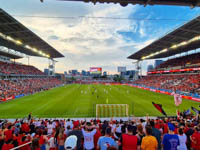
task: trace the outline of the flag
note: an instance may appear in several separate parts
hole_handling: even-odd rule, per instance
[[[176,106],[179,106],[182,102],[182,98],[180,94],[174,94],[174,101]]]
[[[190,108],[197,114],[199,114],[200,112],[200,111],[193,107]]]
[[[187,117],[188,114],[189,116],[191,112],[190,107],[189,109],[184,112],[184,113]]]
[[[167,116],[167,115],[163,109],[161,104],[157,104],[153,102],[152,103],[156,109],[162,113],[163,115]]]
[[[177,119],[180,119],[180,112],[181,111],[177,110],[176,109]]]

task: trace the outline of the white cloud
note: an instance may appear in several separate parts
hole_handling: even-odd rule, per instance
[[[121,30],[125,31],[129,31],[133,26],[134,22],[129,20],[118,19],[103,19],[91,18],[96,16],[103,17],[121,17],[125,18],[129,16],[130,13],[134,14],[138,8],[137,6],[129,6],[125,8],[118,5],[98,5],[93,7],[87,11],[84,10],[86,17],[77,17],[77,19],[48,18],[16,18],[19,20],[26,26],[32,30],[43,39],[59,51],[65,55],[65,58],[57,59],[59,61],[56,65],[56,72],[63,72],[67,70],[74,69],[82,70],[83,69],[87,70],[93,66],[102,66],[104,70],[108,69],[109,72],[113,73],[117,71],[117,66],[128,66],[128,68],[133,69],[132,60],[128,60],[127,57],[136,51],[142,48],[146,45],[151,43],[154,40],[148,40],[143,42],[137,43],[133,41],[130,43],[128,43],[116,32]],[[42,70],[49,65],[47,60],[45,63],[39,58],[32,57],[30,62],[35,65]],[[143,23],[141,23],[139,32],[141,36],[146,36]],[[76,12],[77,16],[82,16],[81,9],[80,12]],[[134,24],[135,32],[138,25]],[[35,15],[41,16],[44,14],[33,14]],[[22,59],[21,62],[24,62],[28,60]],[[66,14],[69,12],[66,10]]]

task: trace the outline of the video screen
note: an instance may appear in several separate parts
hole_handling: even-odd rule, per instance
[[[98,67],[90,67],[90,73],[93,74],[101,74],[102,72],[102,68]]]

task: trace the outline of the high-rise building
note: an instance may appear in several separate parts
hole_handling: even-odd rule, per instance
[[[103,76],[107,76],[107,72],[105,70],[103,73]]]
[[[89,76],[90,76],[90,71],[87,71],[86,75]]]
[[[126,67],[119,66],[118,68],[118,72],[122,73],[120,72],[126,72]]]
[[[126,67],[120,66],[119,66],[117,70],[120,74],[122,76],[124,76],[126,73]]]
[[[162,62],[163,64],[163,60],[155,60],[154,68],[155,68],[161,64]]]
[[[72,75],[77,75],[78,71],[76,70],[72,70]]]
[[[136,71],[134,70],[127,70],[125,74],[125,75],[130,76],[134,76]]]
[[[150,64],[149,66],[148,64],[147,71],[148,72],[150,71],[153,70],[153,68],[154,68],[152,64]]]
[[[49,75],[49,69],[44,69],[44,73],[45,75]]]
[[[83,75],[81,76],[86,76],[87,74],[88,73],[84,70],[83,69],[81,73]]]

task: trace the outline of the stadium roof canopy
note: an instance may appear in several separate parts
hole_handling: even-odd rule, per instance
[[[98,2],[101,3],[120,3],[121,6],[127,6],[129,4],[138,4],[146,6],[147,5],[170,5],[187,6],[193,7],[198,6],[200,6],[200,1],[198,0],[59,0],[62,1],[78,1],[89,2],[93,2],[94,4]]]
[[[149,45],[143,48],[137,52],[128,57],[130,59],[141,60],[148,59],[152,59],[163,58],[175,55],[180,53],[185,52],[199,48],[200,48],[200,15],[189,22],[185,24],[155,41]]]
[[[0,9],[0,46],[3,46],[28,55],[33,56],[37,56],[51,58],[55,58],[64,57],[64,56],[34,33],[19,22],[7,13],[4,10]]]
[[[5,52],[1,51],[0,52],[0,56],[4,56],[14,59],[24,58],[23,57],[10,53]]]

